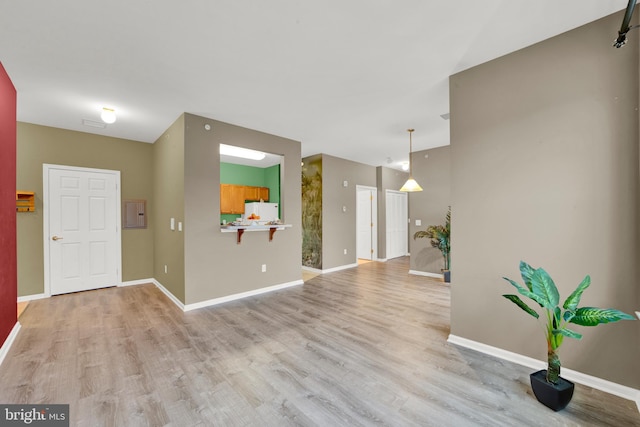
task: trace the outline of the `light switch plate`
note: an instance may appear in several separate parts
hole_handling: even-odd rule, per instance
[[[180,231],[181,233],[182,229],[182,222],[178,222],[178,231]]]
[[[417,219],[419,220],[415,220],[415,225],[417,226],[421,226],[422,224],[421,225],[421,220]]]
[[[170,221],[170,230],[175,230],[175,218],[171,218]]]

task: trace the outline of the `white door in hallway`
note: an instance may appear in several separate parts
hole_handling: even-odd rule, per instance
[[[389,259],[408,255],[408,200],[407,193],[397,191],[387,190],[386,193],[386,258]]]
[[[373,187],[356,186],[357,198],[356,211],[357,223],[356,227],[357,231],[356,240],[357,258],[361,259],[372,260],[377,258],[377,189]]]
[[[43,200],[45,265],[45,294],[54,295],[100,288],[118,285],[121,281],[120,189],[120,171],[115,171],[79,168],[45,164],[43,168],[44,190]]]

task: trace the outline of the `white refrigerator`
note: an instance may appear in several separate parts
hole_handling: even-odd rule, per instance
[[[252,221],[248,218],[253,214],[258,216],[261,218],[257,222],[261,224],[271,221],[273,221],[279,218],[279,211],[277,203],[255,202],[245,202],[245,210],[244,217],[245,221]]]

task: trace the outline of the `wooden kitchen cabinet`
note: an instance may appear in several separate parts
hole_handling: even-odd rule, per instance
[[[261,200],[267,202],[269,199],[269,188],[263,187],[244,186],[231,184],[220,184],[220,214],[244,214],[245,209],[244,205],[245,201],[259,201]]]
[[[243,186],[244,192],[244,201],[259,201],[260,199],[260,187]]]
[[[269,200],[269,188],[267,187],[259,187],[259,197],[258,201],[262,200],[263,201],[268,202]]]
[[[220,184],[220,213],[225,214],[244,214],[244,187],[230,184]]]
[[[258,187],[244,186],[244,197],[245,201],[260,201],[269,202],[269,188],[265,187]]]

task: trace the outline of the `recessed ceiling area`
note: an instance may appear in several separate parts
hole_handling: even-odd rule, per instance
[[[460,71],[530,45],[625,8],[627,0],[537,0],[440,1],[406,0],[395,2],[375,0],[305,2],[300,0],[183,2],[160,0],[93,2],[59,0],[54,2],[4,1],[0,7],[0,59],[18,91],[18,121],[153,143],[184,111],[303,142],[302,157],[322,153],[377,166],[399,167],[408,160],[406,128],[414,128],[413,151],[449,145],[449,121],[440,117],[448,112],[448,76]],[[100,121],[100,112],[105,104],[116,110],[117,121],[102,128],[82,124]],[[618,28],[611,28],[611,39],[602,42],[612,44]]]
[[[283,156],[267,153],[265,153],[265,158],[260,160],[256,160],[237,157],[220,154],[220,162],[225,163],[236,164],[255,167],[260,168],[267,168],[278,164],[282,164],[283,160]]]

